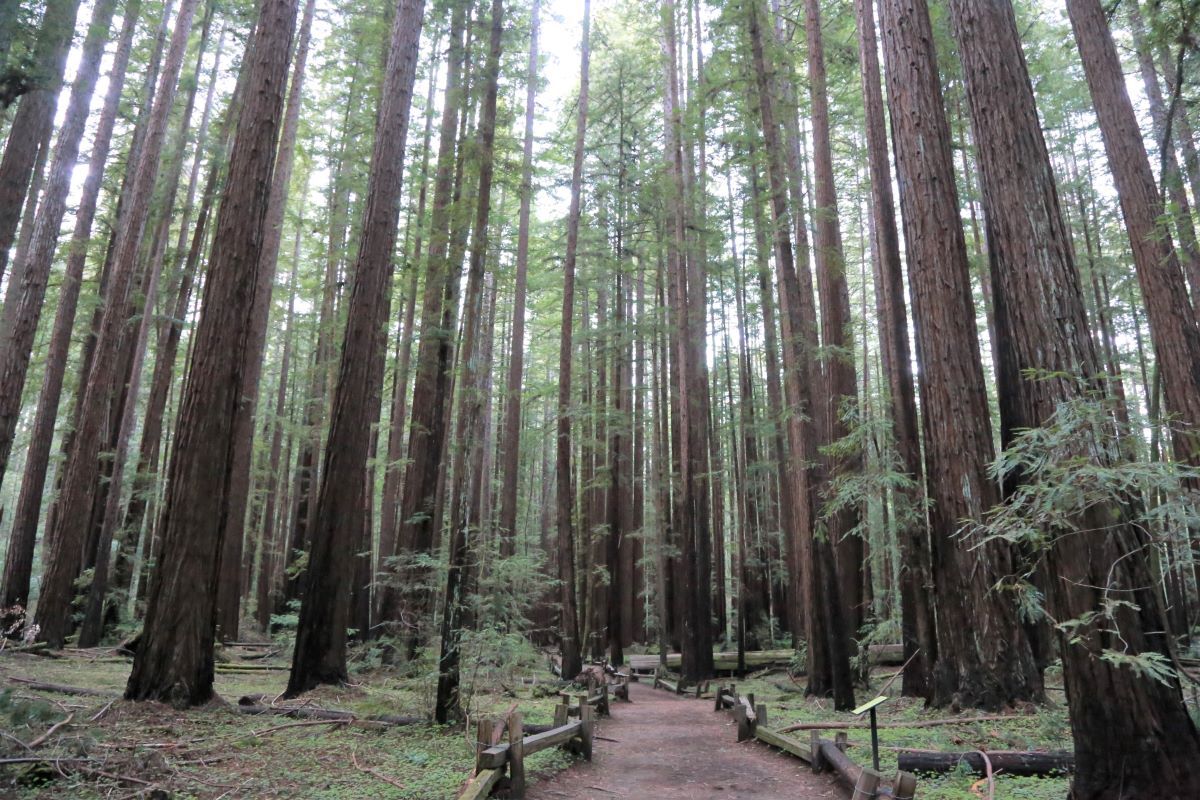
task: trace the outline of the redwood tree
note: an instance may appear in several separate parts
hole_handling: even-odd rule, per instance
[[[1000,408],[1006,440],[1017,430],[1047,425],[1063,403],[1105,391],[1104,373],[1089,332],[1082,292],[1011,4],[951,0],[951,17],[962,59],[981,176],[996,314]],[[1063,632],[1060,648],[1076,756],[1072,800],[1115,800],[1122,797],[1189,798],[1200,796],[1200,773],[1191,767],[1200,759],[1200,737],[1186,707],[1178,679],[1160,680],[1104,658],[1110,650],[1131,657],[1148,653],[1170,658],[1169,634],[1162,629],[1164,611],[1150,554],[1148,531],[1128,520],[1129,509],[1110,503],[1090,505],[1075,521],[1076,529],[1051,531],[1047,557],[1050,611],[1059,622],[1084,622]],[[1121,457],[1116,443],[1056,455],[1108,466]],[[1114,592],[1131,604],[1106,613],[1105,606]]]
[[[364,424],[379,408],[369,409],[374,378],[371,372],[382,370],[384,338],[381,334],[388,312],[403,174],[404,154],[424,11],[424,0],[399,0],[391,32],[360,239],[346,321],[341,357],[312,529],[305,589],[287,693],[293,696],[323,683],[338,683],[346,680],[346,630],[350,617],[350,582],[363,521],[366,466],[372,437],[370,424]]]
[[[168,701],[178,705],[200,705],[212,697],[217,591],[222,559],[229,556],[226,542],[234,411],[244,388],[241,363],[230,355],[246,347],[252,320],[258,264],[284,101],[285,84],[296,13],[295,0],[261,0],[255,31],[243,62],[248,90],[242,106],[229,162],[228,180],[220,202],[201,313],[194,335],[192,364],[182,392],[163,511],[161,550],[149,589],[147,617],[125,694],[128,699]]]
[[[977,519],[1000,500],[997,486],[986,473],[994,454],[964,234],[960,222],[949,128],[944,107],[927,6],[924,0],[882,0],[880,5],[889,102],[916,331],[925,446],[925,462],[933,552],[932,574],[937,600],[937,658],[934,663],[930,699],[937,706],[956,704],[993,708],[1042,697],[1042,680],[1010,594],[992,590],[999,578],[1015,573],[1014,555],[1006,544],[971,541],[958,535],[963,520]]]

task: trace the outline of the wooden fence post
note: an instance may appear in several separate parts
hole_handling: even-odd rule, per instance
[[[568,700],[564,697],[562,702],[555,707],[554,712],[554,718],[553,723],[554,727],[561,727],[567,724],[569,719],[568,708]]]
[[[917,780],[916,776],[911,773],[901,771],[897,773],[894,784],[894,800],[913,800],[916,794]]]
[[[767,707],[763,704],[755,706],[755,713],[756,717],[755,722],[756,727],[760,725],[766,726],[767,722]]]
[[[820,731],[811,729],[810,734],[811,764],[812,770],[815,774],[823,771],[825,767],[824,759],[822,754],[821,745]]]
[[[854,787],[851,800],[873,800],[877,795],[878,786],[881,780],[879,773],[864,767]]]
[[[734,715],[737,726],[737,741],[742,742],[753,738],[747,713],[747,710],[744,704],[738,703],[734,708]]]
[[[525,785],[523,727],[522,717],[520,711],[515,711],[509,716],[507,725],[509,740],[508,759],[510,786],[510,797],[514,800],[522,800],[525,792]]]
[[[581,731],[583,754],[585,759],[591,761],[592,757],[594,728],[593,710],[589,704],[585,703],[580,707]]]
[[[483,751],[490,747],[494,725],[493,721],[489,719],[484,719],[477,722],[477,731],[475,744],[476,756],[476,764],[475,771],[478,775],[481,766],[480,761]]]
[[[718,711],[722,710],[724,686],[719,685],[715,694],[714,711]]]

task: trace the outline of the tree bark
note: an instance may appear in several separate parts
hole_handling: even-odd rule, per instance
[[[223,559],[218,588],[217,623],[218,635],[224,640],[237,641],[240,621],[240,590],[246,514],[250,489],[255,420],[271,304],[292,173],[315,1],[306,0],[296,41],[294,60],[272,181],[254,294],[251,326],[246,348],[241,354],[242,394],[236,407],[233,432],[233,447],[227,531],[222,537],[229,557]]]
[[[959,215],[949,129],[942,100],[930,21],[924,0],[883,0],[880,7],[888,90],[917,339],[933,556],[932,571],[937,600],[937,652],[930,698],[935,706],[957,705],[997,708],[1022,700],[1040,700],[1043,686],[1029,643],[1008,594],[991,589],[1000,578],[1014,574],[1014,557],[1007,544],[984,544],[958,536],[962,520],[978,519],[1000,500],[998,488],[986,472],[993,458],[990,417],[978,343],[966,247]]]
[[[1000,350],[999,391],[1003,424],[1008,438],[1014,431],[1048,425],[1062,405],[1106,390],[1102,370],[1089,334],[1082,291],[1039,119],[1012,6],[951,0],[951,19],[962,57],[982,183]],[[1200,759],[1200,737],[1186,707],[1178,678],[1165,682],[1104,659],[1106,653],[1171,655],[1170,635],[1161,630],[1165,612],[1149,554],[1149,533],[1129,520],[1129,508],[1114,502],[1091,506],[1068,530],[1047,531],[1050,613],[1061,623],[1100,614],[1062,636],[1060,649],[1076,754],[1072,800],[1105,800],[1134,796],[1189,799],[1200,794],[1200,776],[1189,765]],[[1104,468],[1122,459],[1115,434],[1108,444],[1093,442],[1053,456],[1085,460]],[[1113,595],[1129,599],[1130,605],[1112,612],[1104,609]]]
[[[324,683],[338,683],[346,681],[346,630],[349,620],[349,583],[352,577],[354,541],[346,539],[361,532],[367,459],[371,440],[370,414],[378,415],[378,402],[369,410],[373,382],[381,384],[383,360],[384,339],[380,334],[387,318],[403,178],[404,149],[417,67],[419,39],[424,15],[424,0],[399,0],[392,30],[374,142],[366,203],[336,387],[312,532],[305,590],[287,693],[291,697]]]
[[[74,33],[79,0],[47,0],[40,27],[33,49],[31,70],[25,79],[28,83],[13,120],[0,164],[0,277],[4,276],[23,210],[25,214],[33,215],[37,198],[26,197],[41,144],[50,135],[61,89],[65,64]],[[6,464],[11,442],[0,441],[0,469]]]
[[[856,0],[859,53],[866,122],[867,156],[871,182],[872,245],[875,274],[876,307],[880,325],[880,356],[887,379],[893,437],[903,468],[918,487],[924,482],[905,301],[904,282],[894,202],[876,33],[873,0]],[[923,492],[918,488],[906,494],[909,516],[899,521],[898,537],[901,551],[902,569],[900,579],[902,630],[907,667],[902,678],[902,693],[907,696],[926,696],[929,690],[930,668],[937,654],[934,613],[929,594],[930,545],[923,510]]]
[[[43,582],[38,611],[39,636],[53,647],[61,647],[70,627],[70,605],[77,576],[99,472],[99,454],[109,399],[115,390],[113,362],[119,348],[127,297],[135,269],[140,240],[149,212],[170,110],[173,102],[197,0],[184,0],[180,7],[163,70],[130,190],[130,203],[121,220],[113,251],[113,268],[89,371],[79,402],[80,415],[72,440],[55,520],[48,536],[50,558]]]

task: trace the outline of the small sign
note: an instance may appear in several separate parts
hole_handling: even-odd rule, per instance
[[[888,699],[886,696],[880,696],[852,710],[851,713],[855,715],[861,715],[880,705]]]

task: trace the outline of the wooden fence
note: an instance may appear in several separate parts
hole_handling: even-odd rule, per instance
[[[846,747],[845,734],[839,734],[835,740],[821,739],[818,731],[812,731],[808,743],[768,727],[768,711],[767,706],[755,703],[753,695],[738,696],[735,684],[727,687],[719,687],[715,695],[715,710],[732,709],[737,725],[739,742],[754,739],[777,748],[810,764],[815,773],[831,769],[845,785],[853,790],[853,800],[876,798],[894,800],[911,800],[915,796],[917,780],[911,773],[899,772],[889,782],[878,772],[854,762],[845,752]]]
[[[512,712],[499,722],[484,719],[477,724],[475,773],[458,800],[474,800],[487,797],[507,780],[508,797],[518,800],[524,797],[525,787],[524,757],[554,747],[562,747],[591,761],[595,719],[611,715],[610,700],[614,698],[629,700],[629,676],[606,667],[604,681],[590,675],[584,691],[560,690],[561,703],[555,707],[553,724],[549,726],[524,726],[520,712]],[[508,741],[502,742],[506,732]]]

